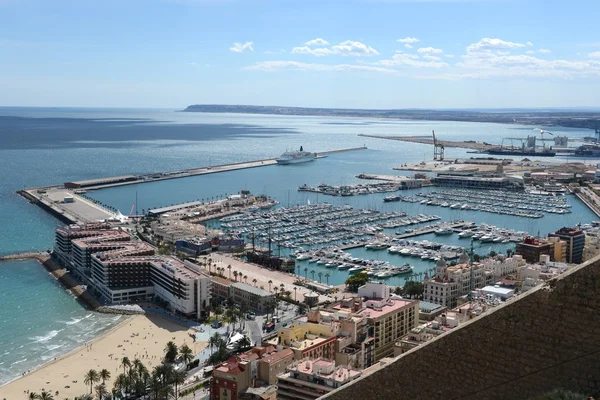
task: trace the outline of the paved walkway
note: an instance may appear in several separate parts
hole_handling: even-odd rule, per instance
[[[294,285],[293,282],[300,277],[291,273],[267,269],[221,253],[213,253],[212,255],[213,263],[221,268],[225,268],[224,274],[228,279],[231,275],[231,280],[234,280],[233,272],[236,271],[248,277],[245,281],[239,278],[238,280],[254,286],[253,278],[257,280],[256,287],[264,287],[265,290],[273,292],[275,287],[280,288],[283,283],[285,291],[290,291],[292,299],[296,298],[297,301],[304,301],[304,295],[311,292],[309,289],[299,286]],[[335,296],[319,295],[319,302],[328,301],[335,301]],[[231,270],[227,269],[228,265],[231,265]],[[272,281],[271,285],[268,281]],[[296,292],[293,291],[296,287]]]

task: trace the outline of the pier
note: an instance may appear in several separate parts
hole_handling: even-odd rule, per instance
[[[449,141],[436,139],[437,144],[450,148],[462,148],[474,150],[482,152],[497,146],[485,142],[465,141]],[[435,144],[433,138],[422,136],[390,136],[374,135],[360,134],[357,136],[380,139],[391,140],[423,144],[431,145]]]
[[[408,233],[399,235],[395,235],[394,238],[403,239],[424,235],[432,233],[439,229],[441,225],[453,229],[459,228],[467,225],[472,224],[470,222],[461,221],[448,225],[444,224],[437,224],[433,226],[427,227],[424,229],[418,230]],[[346,250],[350,249],[363,247],[367,244],[374,240],[370,239],[371,240],[354,243],[338,247],[342,250]]]
[[[85,196],[80,196],[87,190],[94,190],[112,187],[136,184],[173,179],[253,168],[269,166],[277,164],[276,158],[267,159],[227,164],[201,167],[174,171],[161,172],[141,175],[130,175],[102,178],[80,181],[67,182],[63,184],[24,189],[16,192],[32,203],[36,204],[52,214],[60,220],[66,223],[86,223],[119,218],[116,212],[97,203]],[[351,148],[315,153],[317,159],[322,158],[335,154],[366,149],[366,147]]]

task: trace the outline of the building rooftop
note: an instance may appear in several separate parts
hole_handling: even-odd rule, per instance
[[[444,306],[435,303],[424,301],[419,301],[419,307],[422,312],[430,313],[441,308],[444,308]]]
[[[318,359],[313,361],[306,359],[288,367],[289,371],[318,376],[325,379],[328,379],[339,382],[346,382],[347,380],[361,375],[362,371],[351,370],[342,366],[335,366],[335,362],[321,359]]]
[[[258,287],[255,287],[249,284],[247,284],[243,282],[236,282],[231,285],[231,286],[250,293],[263,297],[273,296],[273,294],[265,290]]]
[[[234,283],[233,282],[225,278],[218,276],[212,276],[211,279],[212,281],[222,285],[229,286],[230,286]]]
[[[91,186],[95,185],[115,182],[127,180],[137,180],[139,177],[132,175],[126,175],[122,176],[110,177],[103,178],[84,180],[79,181],[65,182],[68,184],[73,184],[83,186]]]
[[[508,295],[514,292],[514,289],[500,287],[490,286],[486,286],[481,289],[481,291],[483,291],[500,295]]]
[[[102,254],[107,257],[102,259],[97,255],[95,255],[103,264],[107,264],[115,266],[125,266],[129,264],[133,264],[146,263],[151,264],[156,268],[158,268],[173,276],[174,279],[188,280],[192,279],[196,279],[209,276],[200,271],[200,269],[196,270],[187,266],[182,262],[174,258],[166,256],[151,256],[113,257],[109,254],[106,256],[108,252]]]
[[[279,351],[276,351],[262,356],[262,361],[267,362],[265,363],[271,364],[276,363],[287,357],[293,356],[293,352],[290,348],[286,348]],[[273,346],[268,346],[271,347]]]
[[[417,303],[413,301],[402,299],[394,299],[390,298],[388,299],[375,299],[369,300],[365,302],[366,307],[361,310],[358,314],[365,317],[375,319],[382,317],[390,313],[396,312],[403,308]]]

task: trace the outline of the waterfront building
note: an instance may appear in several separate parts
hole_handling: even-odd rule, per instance
[[[583,252],[585,245],[585,232],[578,228],[571,228],[563,227],[557,231],[549,234],[548,237],[555,237],[566,242],[566,262],[576,264],[580,264],[583,260]]]
[[[431,180],[436,185],[441,186],[458,187],[468,189],[494,189],[515,190],[517,191],[524,190],[524,182],[522,177],[518,176],[505,176],[501,177],[479,176],[454,173],[444,174],[446,173],[441,173]]]
[[[517,272],[519,266],[527,264],[521,255],[516,255],[508,258],[503,255],[498,255],[495,257],[491,257],[487,259],[483,260],[482,264],[485,271],[488,272],[494,281],[502,278],[508,275],[513,274]]]
[[[274,294],[258,287],[242,282],[234,282],[219,276],[212,276],[212,293],[214,297],[225,299],[230,299],[235,303],[239,304],[243,302],[247,305],[250,310],[257,312],[265,312],[269,302],[274,301],[275,297]]]
[[[212,283],[211,287],[211,291],[212,297],[222,299],[226,299],[230,298],[230,287],[234,282],[222,277],[218,276],[212,276],[211,279]]]
[[[293,352],[289,349],[283,349],[278,351],[272,346],[256,347],[240,355],[231,357],[226,361],[213,368],[213,376],[211,382],[210,400],[234,400],[248,398],[264,398],[263,394],[275,391],[274,386],[277,381],[277,375],[285,371],[293,362]]]
[[[258,312],[265,312],[267,309],[267,304],[275,299],[274,294],[255,286],[242,282],[235,282],[230,287],[230,295],[234,302],[238,304],[245,302],[251,310]]]
[[[517,243],[515,253],[521,256],[529,263],[538,263],[543,255],[549,255],[551,260],[560,262],[564,262],[566,258],[567,246],[566,242],[557,237],[550,237],[546,239],[530,237],[526,237],[521,243]]]
[[[72,240],[82,238],[96,236],[100,236],[110,229],[110,225],[106,223],[88,223],[90,224],[76,225],[72,225],[56,228],[55,233],[55,238],[54,251],[53,255],[66,265],[70,265],[72,256]]]
[[[141,257],[121,256],[118,251],[110,251],[92,255],[92,274],[95,288],[109,304],[124,304],[137,301],[150,300],[155,296],[163,300],[171,310],[189,317],[202,318],[210,302],[210,277],[201,271],[200,267],[188,261],[183,262],[172,257],[162,256],[145,256]]]
[[[318,358],[313,360],[307,359],[299,361],[288,368],[287,372],[283,373],[278,376],[277,391],[277,398],[280,400],[296,400],[301,399],[305,400],[316,399],[358,378],[362,375],[361,371],[354,370],[341,366],[336,366],[333,361],[326,360]]]
[[[366,284],[358,288],[358,292],[357,293],[358,297],[371,298],[386,298],[390,297],[390,287],[383,282],[367,282]]]
[[[470,263],[467,255],[464,252],[460,257],[458,265],[448,266],[443,258],[439,259],[436,264],[436,273],[432,278],[424,281],[424,291],[423,296],[424,300],[430,302],[451,308],[456,307],[458,298],[467,294],[474,289],[484,287],[486,282],[486,276],[484,266],[478,263]]]

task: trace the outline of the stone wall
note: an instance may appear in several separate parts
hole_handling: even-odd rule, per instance
[[[401,356],[397,360],[371,375],[362,378],[321,398],[329,400],[416,399],[525,399],[556,388],[563,388],[596,396],[600,396],[600,256],[533,290],[495,309],[483,317],[476,319]]]

